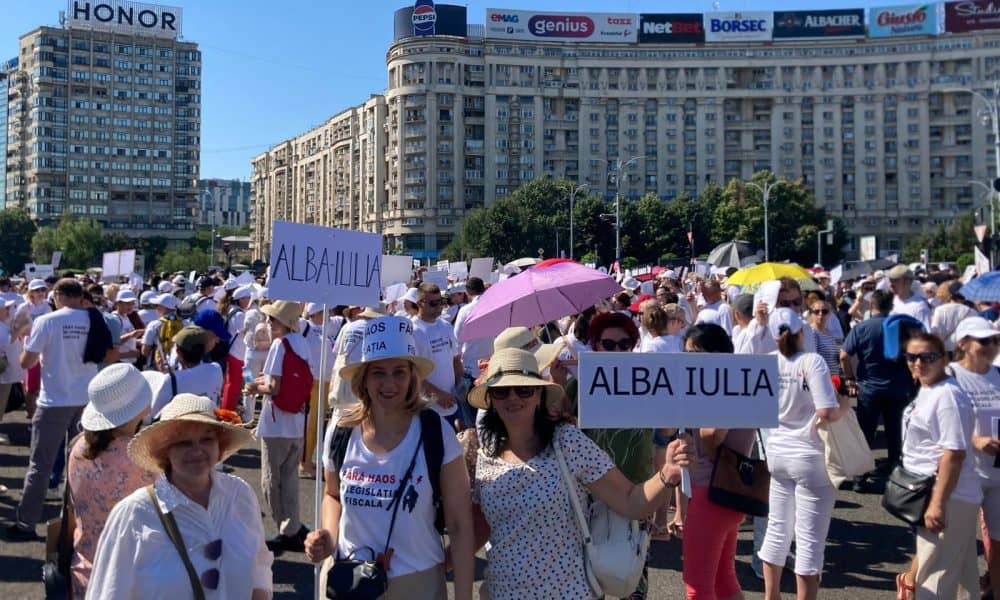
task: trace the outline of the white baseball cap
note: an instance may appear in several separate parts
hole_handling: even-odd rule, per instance
[[[163,293],[170,293],[174,290],[174,286],[170,281],[164,280],[158,284],[157,288],[158,292]]]
[[[307,317],[311,316],[323,310],[323,305],[315,302],[311,302],[306,305],[306,313],[305,313]]]
[[[117,294],[116,298],[116,302],[127,302],[134,303],[138,300],[134,293],[130,290],[122,290]]]
[[[161,294],[152,301],[152,304],[164,307],[169,310],[174,310],[179,306],[179,301],[177,297],[171,294]]]
[[[157,293],[151,290],[147,290],[140,295],[139,300],[140,304],[151,304],[156,297]]]
[[[0,309],[7,308],[12,308],[17,304],[17,300],[13,299],[9,299],[3,300],[5,299],[0,298]]]
[[[783,307],[775,310],[770,317],[768,326],[772,336],[775,340],[779,339],[784,331],[788,331],[794,335],[800,332],[804,326],[801,316],[791,308]]]
[[[28,285],[28,291],[35,291],[44,289],[48,288],[44,280],[36,278],[31,280]]]
[[[252,285],[239,286],[234,292],[232,296],[233,300],[239,300],[245,298],[253,298],[253,289]]]
[[[977,317],[968,317],[961,322],[955,330],[954,339],[959,341],[967,337],[979,339],[985,339],[1000,335],[1000,331],[995,330],[989,322],[984,318],[976,316]]]

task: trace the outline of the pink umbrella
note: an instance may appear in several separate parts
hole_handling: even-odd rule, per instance
[[[622,290],[621,286],[607,275],[568,259],[548,259],[517,275],[491,286],[476,303],[462,329],[460,341],[483,338],[494,337],[509,326],[534,326],[569,315],[579,313],[596,303]]]

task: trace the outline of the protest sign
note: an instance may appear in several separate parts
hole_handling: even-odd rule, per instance
[[[382,262],[381,285],[383,288],[396,283],[408,283],[412,276],[413,264],[413,260],[411,256],[397,255],[382,255]]]
[[[757,305],[762,301],[767,304],[768,313],[772,313],[776,308],[780,292],[781,282],[777,280],[763,282],[760,284],[754,296],[753,308],[755,313]]]
[[[62,251],[53,251],[51,259],[51,265],[53,269],[58,269],[61,259]]]
[[[991,270],[990,259],[978,247],[974,247],[974,263],[978,275],[981,276]]]
[[[841,280],[843,276],[843,265],[839,265],[830,270],[830,284],[835,287]]]
[[[422,279],[422,283],[429,283],[436,284],[441,289],[442,293],[445,291],[448,286],[448,282],[447,278],[448,274],[446,271],[436,270],[429,270],[424,272]]]
[[[468,273],[469,277],[480,277],[484,282],[488,282],[493,270],[494,257],[488,257],[486,258],[473,258]]]
[[[385,304],[390,304],[403,298],[407,290],[407,287],[405,283],[395,283],[386,287],[383,297]]]
[[[451,262],[448,266],[449,277],[454,281],[465,281],[468,276],[468,265],[463,260],[458,262]]]
[[[108,252],[103,254],[102,263],[102,278],[112,278],[120,276],[127,276],[135,270],[135,259],[136,251],[134,249],[115,252]]]
[[[775,427],[778,423],[778,397],[780,386],[776,355],[739,355],[708,353],[681,353],[581,352],[579,366],[579,420],[581,428],[643,428],[668,427],[694,428],[700,427],[735,428]]]
[[[381,287],[382,235],[281,221],[274,221],[268,284],[269,298],[306,302],[315,302],[332,306],[342,304],[347,305],[378,306]]]

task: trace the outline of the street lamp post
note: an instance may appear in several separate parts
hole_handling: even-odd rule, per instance
[[[995,191],[989,186],[982,182],[975,180],[969,180],[969,184],[982,188],[985,192],[984,197],[989,198],[990,222],[990,230],[991,238],[996,234],[996,225],[994,207],[995,209],[994,197]],[[974,208],[978,208],[978,205]]]
[[[769,200],[770,192],[778,185],[782,183],[781,179],[770,183],[765,182],[762,186],[753,182],[747,182],[746,185],[750,186],[760,191],[763,197],[764,217],[764,242],[765,262],[769,262],[769,238],[768,215]]]
[[[569,209],[570,213],[569,217],[569,255],[570,261],[574,259],[574,208],[575,197],[579,192],[589,188],[589,184],[584,183],[574,188],[571,192],[569,199]]]
[[[615,260],[619,265],[619,270],[621,267],[621,241],[620,237],[621,225],[621,213],[620,184],[621,176],[622,172],[632,165],[637,163],[642,157],[637,156],[624,161],[620,159],[616,162],[614,179],[616,192],[615,197],[615,230],[616,234],[615,239]]]

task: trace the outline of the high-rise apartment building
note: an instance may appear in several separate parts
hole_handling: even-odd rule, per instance
[[[10,75],[17,67],[17,57],[1,63],[0,64],[0,157],[6,157],[7,139],[8,87],[11,84]],[[0,199],[5,199],[6,173],[6,164],[5,159],[0,158]],[[5,208],[5,200],[0,203],[0,208]]]
[[[433,257],[453,238],[465,211],[490,204],[533,178],[550,177],[585,183],[606,198],[655,195],[667,201],[767,169],[782,177],[802,180],[829,214],[844,219],[853,237],[877,234],[881,250],[898,251],[910,235],[951,223],[958,212],[971,210],[985,201],[968,180],[991,181],[997,141],[979,117],[985,107],[965,89],[992,95],[993,82],[1000,78],[1000,31],[966,18],[949,3],[871,10],[866,26],[864,10],[642,15],[559,14],[489,9],[484,26],[467,25],[451,6],[437,5],[436,20],[407,8],[396,12],[396,39],[387,52],[388,85],[384,97],[384,122],[344,130],[342,161],[316,161],[304,141],[322,136],[324,125],[253,159],[256,255],[266,259],[271,220],[283,218],[384,233],[387,247],[422,257]],[[303,185],[313,171],[325,181],[346,183],[377,202],[362,203],[357,196],[336,196],[346,210],[309,212],[308,206],[326,206],[336,192],[333,185]],[[370,129],[385,152],[375,154],[384,175],[359,163],[358,144]],[[620,160],[630,164],[616,185],[615,168]],[[437,31],[417,33],[416,26],[436,21]],[[564,32],[585,22],[585,34]],[[330,120],[349,119],[355,108]]]
[[[202,226],[225,226],[239,228],[249,224],[251,209],[250,196],[250,183],[234,179],[200,179],[198,185],[198,212],[197,225]]]
[[[6,204],[25,207],[40,226],[52,224],[68,213],[97,220],[105,228],[136,236],[163,236],[175,239],[190,237],[194,225],[199,169],[201,106],[201,56],[196,43],[181,40],[181,9],[119,0],[70,0],[62,28],[40,27],[20,37],[18,64],[9,89]]]

